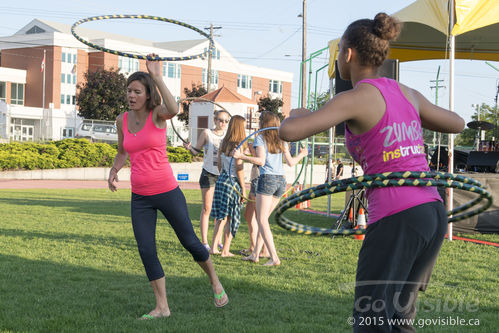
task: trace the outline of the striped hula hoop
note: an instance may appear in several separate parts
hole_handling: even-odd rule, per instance
[[[171,19],[155,16],[143,15],[112,14],[114,15],[109,15],[95,16],[82,19],[78,21],[71,26],[71,33],[77,40],[86,45],[95,49],[105,52],[121,56],[137,59],[156,61],[180,61],[191,60],[204,57],[213,51],[214,43],[213,39],[207,33],[193,26],[186,23]],[[108,20],[110,19],[143,19],[160,21],[177,25],[193,30],[209,40],[211,48],[199,54],[189,56],[175,57],[165,57],[155,56],[155,57],[139,55],[125,52],[118,51],[103,47],[88,41],[81,37],[76,32],[76,27],[86,22],[102,20]]]
[[[388,172],[379,174],[367,175],[325,183],[317,186],[306,189],[292,195],[279,203],[276,209],[275,219],[277,224],[283,228],[298,233],[318,235],[358,235],[366,233],[366,229],[339,229],[314,227],[294,222],[283,216],[284,212],[298,203],[325,195],[352,190],[367,188],[378,188],[396,186],[433,186],[450,188],[454,188],[467,191],[477,193],[478,197],[448,212],[448,216],[452,216],[448,221],[449,223],[460,221],[481,213],[488,209],[492,205],[493,199],[490,193],[486,191],[483,185],[474,179],[449,173],[431,172],[415,172],[408,171],[404,172]],[[482,206],[470,211],[463,212],[479,204],[482,200],[487,200]]]

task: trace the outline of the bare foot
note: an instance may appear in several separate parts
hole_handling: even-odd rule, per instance
[[[169,309],[161,310],[155,309],[153,310],[147,314],[145,314],[141,317],[137,319],[141,320],[150,320],[162,318],[166,318],[170,316],[171,314]]]
[[[221,253],[220,251],[211,249],[209,252],[211,255],[217,255]]]
[[[251,261],[256,263],[260,261],[258,260],[260,259],[253,257],[253,255],[250,255],[247,257],[240,258],[244,261]]]
[[[234,255],[233,253],[229,252],[226,253],[222,251],[221,256],[222,257],[233,257]]]
[[[264,266],[278,266],[280,265],[280,261],[279,259],[276,261],[275,261],[272,259],[271,258],[268,262],[263,265]]]

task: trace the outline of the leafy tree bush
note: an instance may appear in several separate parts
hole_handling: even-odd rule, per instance
[[[116,144],[111,145],[106,143],[92,143],[84,139],[65,139],[48,143],[16,142],[5,144],[0,144],[0,170],[23,170],[46,169],[68,168],[91,167],[108,167],[112,166],[116,152]],[[168,158],[171,163],[180,162],[192,163],[192,156],[184,147],[167,147]]]
[[[114,121],[119,114],[125,111],[128,105],[126,98],[126,85],[127,79],[123,74],[119,73],[119,69],[113,70],[108,70],[102,69],[95,71],[89,71],[84,74],[85,78],[83,85],[78,84],[76,99],[79,107],[78,116],[88,119],[109,120]]]
[[[187,98],[188,97],[198,97],[206,95],[208,92],[205,87],[201,84],[197,85],[193,83],[191,89],[185,88],[184,87],[184,92]],[[177,115],[178,119],[184,122],[186,126],[189,125],[189,108],[191,101],[186,101],[182,102],[182,112]]]

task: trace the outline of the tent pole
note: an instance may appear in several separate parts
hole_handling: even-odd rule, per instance
[[[455,5],[454,0],[450,0],[450,22],[449,20],[450,28],[449,27],[450,35],[450,48],[449,75],[449,110],[454,112],[454,83],[455,77],[454,73],[455,51],[455,37],[452,32],[452,28],[454,27],[454,11]],[[454,134],[450,133],[449,136],[449,140],[448,153],[449,155],[448,172],[454,174]],[[447,188],[448,194],[447,208],[449,211],[453,209],[453,188]],[[453,224],[449,222],[448,229],[448,240],[452,242],[453,232]]]

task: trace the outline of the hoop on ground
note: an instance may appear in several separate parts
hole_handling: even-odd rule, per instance
[[[285,229],[298,233],[320,235],[358,235],[366,233],[366,229],[339,229],[314,227],[294,222],[283,216],[284,212],[298,203],[315,198],[326,195],[349,190],[355,190],[363,188],[377,188],[395,186],[433,186],[454,188],[477,193],[478,197],[446,213],[451,217],[448,221],[449,223],[459,221],[481,213],[489,208],[492,204],[493,200],[491,194],[485,190],[484,186],[474,179],[448,173],[432,172],[408,172],[390,172],[379,174],[367,175],[325,183],[302,191],[295,194],[280,202],[276,208],[275,219],[278,225]],[[460,213],[477,205],[484,199],[488,201],[485,204],[471,211]]]
[[[137,59],[156,61],[182,61],[191,60],[203,57],[213,51],[214,43],[213,39],[205,32],[193,26],[186,23],[171,19],[155,16],[143,15],[112,14],[114,15],[109,15],[95,16],[82,19],[78,21],[71,26],[71,33],[77,40],[86,45],[95,49],[105,52],[121,56]],[[193,30],[209,40],[211,48],[208,49],[202,53],[188,56],[174,57],[163,57],[157,56],[155,57],[139,55],[125,52],[118,51],[103,47],[88,41],[78,35],[75,30],[77,26],[87,22],[102,20],[108,20],[111,19],[142,19],[160,21],[177,25]]]

